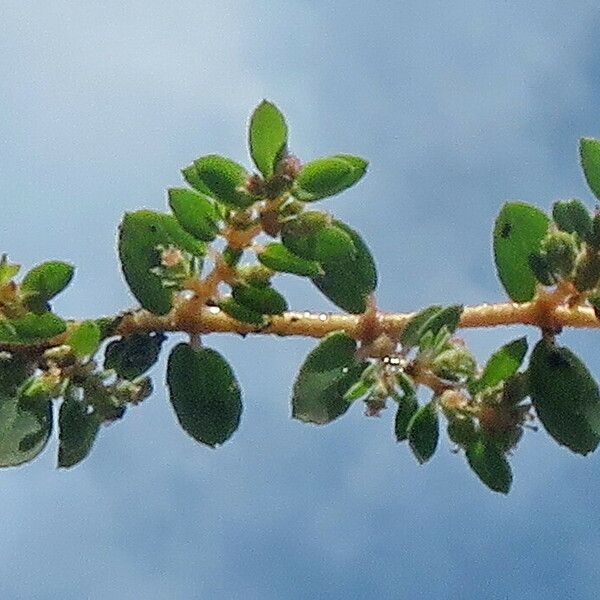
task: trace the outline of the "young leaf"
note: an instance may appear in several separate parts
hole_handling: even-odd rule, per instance
[[[165,230],[163,215],[147,210],[141,210],[136,212],[125,214],[119,230],[119,256],[124,277],[132,293],[144,308],[149,311],[160,315],[168,313],[172,306],[172,291],[164,286],[160,277],[150,270],[160,265],[161,256],[157,247],[161,245],[167,247],[171,242],[171,238]]]
[[[581,138],[580,143],[580,153],[581,165],[587,182],[591,190],[598,199],[600,199],[600,141],[592,138]]]
[[[238,209],[244,209],[253,204],[257,199],[245,190],[248,174],[242,166],[231,160],[218,155],[206,155],[194,161],[197,175],[204,185],[209,191],[211,196],[231,208]]]
[[[58,468],[68,468],[76,465],[89,455],[99,429],[100,421],[95,413],[88,413],[85,406],[76,400],[64,400],[59,411],[59,435]]]
[[[197,239],[207,242],[213,241],[218,233],[218,215],[211,200],[205,195],[183,188],[172,188],[168,190],[170,207],[182,228]]]
[[[150,333],[146,334],[135,334],[112,341],[107,346],[105,350],[104,369],[113,369],[121,378],[133,380],[147,372],[158,360],[165,337],[163,333]]]
[[[222,444],[229,439],[238,427],[242,411],[241,391],[231,367],[219,353],[209,348],[193,348],[182,342],[173,349],[168,360],[167,377],[171,403],[181,426],[194,440],[212,447]]]
[[[169,238],[171,244],[192,255],[201,258],[205,256],[207,251],[207,243],[196,238],[182,228],[180,224],[174,216],[167,214],[155,213],[161,222],[165,232]]]
[[[255,110],[251,117],[249,127],[249,145],[252,158],[255,164],[264,177],[268,179],[272,176],[277,162],[286,151],[288,131],[284,116],[274,104],[264,100]]]
[[[568,200],[561,200],[554,203],[552,213],[553,219],[559,229],[568,233],[577,233],[582,240],[586,240],[592,231],[592,218],[588,210],[580,200],[576,199],[570,199]]]
[[[356,252],[355,257],[323,263],[322,267],[324,274],[313,277],[312,281],[323,294],[339,307],[351,313],[358,314],[366,310],[368,297],[375,290],[377,283],[377,272],[371,253],[358,234],[348,226],[338,221],[333,221],[335,225],[345,231],[351,238]]]
[[[538,417],[548,432],[558,443],[567,447],[574,452],[584,455],[596,449],[600,441],[600,394],[598,386],[581,360],[567,348],[557,346],[543,338],[533,350],[530,361],[529,370],[530,395]]]
[[[422,310],[412,317],[405,327],[400,336],[400,341],[402,345],[408,348],[419,344],[423,336],[429,331],[434,337],[444,326],[450,335],[457,329],[464,307],[461,305],[452,305],[445,307],[437,305],[433,305]]]
[[[482,374],[473,387],[473,392],[475,393],[484,389],[493,387],[506,380],[517,372],[522,363],[528,348],[527,339],[523,337],[512,341],[498,349],[490,358],[486,364]]]
[[[421,464],[426,462],[432,457],[436,450],[439,438],[439,421],[437,409],[435,402],[431,402],[419,408],[413,415],[408,424],[407,431],[409,443],[414,455]]]
[[[0,256],[0,286],[2,286],[9,282],[17,275],[20,270],[20,265],[16,264],[9,263],[6,253]]]
[[[355,156],[345,155],[339,155],[314,160],[304,165],[294,182],[292,189],[292,193],[299,201],[310,202],[335,195],[356,184],[364,175],[368,165],[367,161]]]
[[[549,220],[547,216],[537,208],[528,204],[520,202],[508,202],[502,208],[496,220],[493,236],[494,255],[498,276],[506,291],[512,300],[516,302],[525,302],[531,300],[534,296],[537,282],[536,277],[529,264],[529,256],[539,252],[541,242],[548,230]]]
[[[344,332],[334,332],[323,339],[315,349],[308,355],[301,368],[294,384],[292,402],[292,417],[301,421],[317,424],[325,424],[334,420],[346,412],[351,404],[343,396],[359,379],[368,364],[355,358],[356,341]]]
[[[50,401],[42,402],[33,406],[22,406],[17,397],[9,397],[0,395],[0,467],[16,466],[31,461],[43,451],[50,436],[52,425],[52,405]]]
[[[413,394],[408,394],[399,399],[398,407],[395,418],[395,425],[394,429],[397,442],[405,441],[408,437],[408,426],[418,409],[418,404],[416,394],[412,393]]]
[[[74,267],[67,263],[59,261],[50,261],[41,264],[30,270],[25,276],[21,284],[21,290],[29,294],[37,296],[41,301],[48,301],[57,295],[68,286],[74,275]]]
[[[195,190],[203,194],[211,196],[211,191],[204,183],[201,179],[196,168],[194,164],[192,164],[180,170],[186,182]]]
[[[302,276],[313,277],[323,273],[320,265],[318,262],[301,258],[291,252],[281,243],[274,242],[267,245],[264,249],[257,253],[257,257],[260,262],[267,267],[276,271],[295,274]]]
[[[235,301],[244,306],[260,314],[273,315],[281,314],[287,310],[288,306],[287,302],[283,296],[270,286],[237,285],[232,288],[232,294]]]
[[[491,490],[505,494],[509,493],[512,482],[512,473],[511,468],[503,452],[492,441],[479,437],[466,448],[466,457],[471,468],[482,482]]]
[[[95,321],[85,321],[70,331],[66,341],[67,345],[71,346],[73,353],[80,358],[93,355],[100,345],[101,335],[100,329]]]

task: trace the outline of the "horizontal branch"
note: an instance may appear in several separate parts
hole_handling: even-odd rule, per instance
[[[236,321],[216,307],[204,307],[195,313],[175,314],[160,317],[142,310],[129,314],[121,321],[117,333],[123,335],[139,332],[159,331],[168,332],[182,331],[201,334],[217,332],[229,332],[241,334],[271,334],[281,336],[300,336],[320,338],[334,331],[342,330],[356,338],[360,337],[361,327],[361,315],[353,315],[334,313],[290,312],[271,317],[267,326],[260,327]],[[543,327],[558,328],[562,327],[591,328],[600,327],[600,322],[591,308],[579,306],[574,307],[560,306],[542,310],[540,302],[484,304],[465,307],[459,324],[460,328],[482,328],[521,324]],[[378,312],[377,317],[382,331],[395,339],[415,313],[392,313]]]

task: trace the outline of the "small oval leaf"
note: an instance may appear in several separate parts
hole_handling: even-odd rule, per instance
[[[68,468],[74,466],[86,458],[90,453],[99,429],[100,421],[95,413],[89,413],[83,404],[75,400],[64,400],[59,411],[59,435],[58,468]]]
[[[422,464],[426,462],[432,457],[436,450],[439,438],[439,419],[437,409],[435,402],[429,402],[417,410],[412,417],[408,425],[407,430],[408,438],[411,449],[418,461]]]
[[[281,314],[287,310],[288,306],[287,302],[283,296],[273,288],[269,286],[235,285],[232,290],[232,295],[236,302],[260,314],[273,315]]]
[[[274,104],[264,99],[254,111],[251,117],[249,127],[249,144],[251,157],[259,170],[266,179],[270,178],[274,172],[275,166],[286,150],[288,131],[284,116]]]
[[[547,431],[558,443],[567,447],[574,452],[584,455],[596,449],[600,441],[600,393],[597,385],[587,368],[576,355],[566,348],[558,346],[543,338],[532,351],[529,368],[529,389],[532,401],[539,419]]]
[[[506,380],[517,372],[522,363],[528,348],[527,339],[523,337],[512,341],[498,349],[490,358],[486,364],[482,374],[474,385],[473,393],[484,389],[493,387]]]
[[[499,493],[508,494],[512,483],[512,473],[511,468],[503,452],[491,441],[480,437],[467,447],[466,452],[466,457],[471,468],[482,482],[490,489]]]
[[[169,357],[167,371],[167,382],[170,393],[170,399],[180,425],[194,440],[212,447],[222,444],[229,439],[238,427],[242,411],[241,391],[233,372],[226,360],[217,351],[207,348],[193,348],[182,342],[174,348]]]
[[[531,205],[521,202],[508,202],[502,208],[496,220],[493,235],[494,256],[498,275],[503,286],[511,299],[516,302],[525,302],[531,300],[535,294],[537,279],[529,264],[529,255],[539,253],[541,241],[548,231],[549,219],[542,211]]]
[[[301,258],[291,252],[281,243],[274,242],[267,245],[261,251],[257,253],[257,258],[262,264],[275,271],[295,274],[301,276],[313,277],[323,273],[320,265],[318,262]]]
[[[299,201],[310,202],[335,195],[356,184],[365,174],[368,163],[361,158],[348,155],[338,155],[314,160],[304,165],[294,182],[292,189],[292,193]]]
[[[101,338],[101,332],[99,327],[95,321],[84,321],[70,331],[66,341],[67,345],[71,346],[74,355],[80,358],[93,355],[99,347]]]
[[[357,314],[364,312],[367,307],[367,301],[370,295],[375,289],[377,285],[377,273],[374,261],[369,250],[357,232],[339,221],[333,221],[335,225],[345,231],[352,240],[356,253],[353,257],[335,261],[323,262],[322,267],[324,274],[311,279],[320,291],[335,304],[350,313]]]
[[[183,188],[172,188],[168,190],[169,201],[169,205],[181,227],[190,234],[196,238],[206,242],[210,242],[214,240],[218,232],[218,215],[210,198],[205,195]]]
[[[198,177],[209,191],[211,196],[217,200],[232,208],[241,209],[246,208],[253,204],[257,199],[245,190],[248,174],[243,166],[227,158],[217,155],[208,155],[195,160],[194,164]]]
[[[118,376],[129,380],[133,380],[139,377],[149,370],[158,360],[165,337],[163,333],[149,333],[147,334],[135,334],[112,341],[107,346],[105,350],[104,368],[114,370]]]
[[[309,354],[301,367],[293,388],[292,405],[292,417],[301,421],[316,424],[325,424],[334,420],[346,412],[351,404],[343,396],[359,379],[368,364],[355,358],[356,341],[344,332],[335,332],[325,337]]]
[[[48,261],[36,266],[27,273],[21,283],[21,290],[29,294],[37,296],[40,300],[45,302],[51,299],[57,295],[68,286],[72,279],[74,274],[74,267],[67,263],[59,261]]]

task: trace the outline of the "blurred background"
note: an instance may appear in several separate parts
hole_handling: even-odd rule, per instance
[[[251,109],[264,97],[276,102],[289,118],[292,151],[305,159],[338,152],[356,153],[371,160],[369,175],[351,191],[322,204],[362,233],[377,259],[380,274],[379,303],[384,310],[410,310],[434,303],[495,301],[503,298],[491,261],[490,232],[495,215],[505,199],[523,199],[548,208],[554,199],[577,196],[594,206],[578,166],[577,141],[581,135],[600,137],[598,106],[600,63],[598,2],[413,2],[219,1],[0,2],[0,249],[27,268],[47,258],[64,259],[79,265],[75,283],[54,305],[66,317],[107,315],[134,304],[120,276],[115,251],[115,229],[124,210],[165,207],[165,188],[181,184],[179,168],[201,154],[220,152],[248,164],[244,129]],[[206,341],[228,356],[246,393],[241,429],[217,451],[198,446],[180,430],[163,392],[164,363],[154,369],[157,393],[119,423],[102,430],[89,459],[70,471],[55,471],[55,443],[34,464],[0,473],[0,598],[157,599],[455,598],[468,599],[598,598],[600,549],[598,494],[600,479],[599,457],[578,458],[549,440],[543,432],[527,432],[512,461],[516,481],[508,498],[486,490],[445,440],[432,462],[422,468],[392,434],[393,410],[368,420],[358,404],[342,419],[321,429],[290,420],[289,396],[296,369],[315,341],[214,336]],[[464,334],[482,361],[501,344],[525,332],[535,341],[535,329],[507,328]],[[294,308],[331,310],[332,306],[305,282],[289,276],[280,281]],[[566,333],[561,337],[600,375],[599,332]]]

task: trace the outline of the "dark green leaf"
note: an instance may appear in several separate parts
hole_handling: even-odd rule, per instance
[[[4,356],[0,356],[0,396],[4,397],[16,395],[17,389],[32,373],[33,367],[22,355],[16,354],[9,354]]]
[[[67,345],[71,346],[73,353],[78,357],[90,356],[95,353],[99,346],[101,338],[101,331],[95,321],[85,321],[80,324],[70,331],[66,341]]]
[[[359,380],[362,373],[368,365],[355,357],[356,341],[344,332],[334,332],[323,339],[315,349],[308,355],[301,368],[293,388],[292,409],[292,417],[301,421],[317,424],[326,424],[344,414],[351,404],[343,396]]]
[[[465,448],[469,446],[478,439],[479,434],[473,419],[469,417],[465,417],[461,415],[450,419],[448,423],[447,430],[448,436],[451,441],[460,446]]]
[[[528,258],[528,264],[535,276],[537,280],[545,286],[551,286],[555,284],[556,280],[551,271],[546,255],[542,252],[530,254]]]
[[[439,421],[437,409],[435,402],[431,402],[419,408],[413,415],[408,424],[407,431],[409,443],[414,455],[421,464],[426,462],[432,457],[436,450],[439,438]]]
[[[261,251],[257,253],[257,257],[260,262],[267,267],[276,271],[296,274],[296,275],[312,277],[323,273],[319,263],[315,261],[303,259],[291,252],[282,243],[270,243]]]
[[[74,275],[74,267],[67,263],[59,261],[50,261],[41,264],[30,270],[25,276],[21,284],[21,290],[29,294],[36,295],[42,300],[47,301],[53,298],[68,286]]]
[[[170,399],[178,420],[184,430],[197,441],[212,447],[222,444],[229,439],[238,427],[242,411],[241,391],[231,367],[219,353],[209,348],[191,348],[188,344],[181,343],[174,348],[169,357],[167,372],[167,382],[170,393]]]
[[[133,380],[147,372],[158,360],[165,336],[161,333],[150,333],[146,334],[135,334],[112,341],[107,346],[105,351],[104,368],[113,370],[121,377],[129,380]]]
[[[528,348],[527,339],[523,337],[512,341],[498,349],[490,358],[487,363],[481,376],[474,386],[474,392],[480,391],[487,388],[491,388],[506,380],[517,372],[522,363]]]
[[[401,397],[398,401],[399,403],[395,418],[395,427],[394,429],[397,442],[405,441],[408,437],[408,426],[418,409],[418,404],[416,394],[412,393]]]
[[[559,229],[565,232],[578,234],[582,240],[586,240],[592,231],[592,219],[590,213],[583,203],[579,199],[559,200],[553,206],[552,215],[554,221]]]
[[[16,397],[0,396],[0,467],[16,466],[30,461],[40,454],[45,447],[50,436],[52,425],[52,405],[50,401],[46,401],[24,407]]]
[[[198,176],[209,191],[209,195],[228,206],[237,209],[247,208],[258,199],[245,190],[248,174],[242,166],[231,160],[218,155],[206,155],[193,162]]]
[[[293,194],[299,201],[310,202],[337,194],[357,183],[365,173],[368,163],[361,158],[347,155],[338,155],[314,160],[304,165],[294,182],[292,190]]]
[[[246,306],[241,304],[231,297],[225,297],[218,302],[218,307],[229,316],[241,322],[251,324],[260,327],[265,325],[266,321],[263,314]]]
[[[157,247],[161,245],[167,247],[171,242],[171,237],[165,229],[163,215],[147,210],[141,210],[133,213],[126,213],[120,226],[119,239],[119,255],[124,276],[131,291],[136,298],[145,309],[160,315],[168,313],[172,306],[172,291],[164,286],[160,277],[150,271],[160,265],[161,255]]]
[[[182,228],[197,239],[209,242],[214,240],[219,230],[218,223],[218,215],[210,198],[205,195],[183,188],[172,188],[168,190],[169,200],[169,204],[174,214]]]
[[[516,302],[523,302],[531,300],[535,294],[537,279],[529,264],[529,256],[539,252],[541,241],[548,231],[549,219],[544,213],[535,207],[521,202],[508,202],[502,208],[496,220],[493,236],[494,253],[496,266],[499,278],[511,299]]]
[[[542,338],[533,350],[530,361],[529,372],[530,394],[538,417],[550,435],[573,451],[584,455],[596,449],[600,440],[600,393],[597,385],[587,368],[576,355],[566,348],[558,346]]]
[[[584,291],[592,289],[596,286],[600,278],[600,256],[595,252],[583,252],[577,259],[575,266],[575,270],[573,278],[573,283],[578,291]]]
[[[580,153],[581,165],[587,182],[591,190],[598,199],[600,199],[600,141],[592,138],[581,138],[580,143]]]
[[[251,117],[249,127],[249,145],[252,158],[255,164],[264,177],[268,179],[272,176],[277,162],[285,152],[287,141],[288,129],[283,115],[274,104],[264,100],[255,110]]]
[[[100,421],[95,412],[89,413],[86,406],[75,400],[66,400],[62,403],[59,413],[59,435],[58,468],[68,468],[76,465],[89,455],[99,429]]]
[[[466,448],[466,457],[471,468],[482,482],[491,490],[505,494],[509,493],[512,482],[512,472],[509,464],[504,454],[493,442],[480,437]]]
[[[366,311],[368,298],[375,289],[377,284],[377,272],[371,253],[358,234],[348,226],[338,221],[334,221],[335,225],[345,231],[351,238],[357,253],[351,258],[322,263],[322,268],[325,274],[311,278],[318,289],[335,304],[341,308],[351,313],[358,314]]]
[[[274,315],[281,314],[288,309],[288,304],[284,297],[274,289],[268,286],[237,285],[232,288],[232,294],[235,301],[244,306],[261,314]]]

